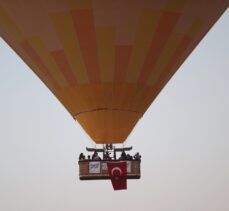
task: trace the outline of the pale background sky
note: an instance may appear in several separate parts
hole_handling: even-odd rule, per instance
[[[142,155],[142,179],[128,181],[128,190],[114,192],[110,181],[79,181],[77,160],[80,152],[85,152],[85,147],[94,145],[86,134],[45,86],[4,41],[0,39],[0,211],[89,211],[93,210],[108,211],[141,211],[145,210],[160,211],[229,211],[229,40],[229,12],[227,11],[221,18],[189,57],[153,103],[128,138],[126,145],[135,147],[133,152],[139,151]]]

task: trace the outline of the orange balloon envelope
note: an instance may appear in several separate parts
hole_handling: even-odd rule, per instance
[[[0,35],[18,54],[31,68],[53,93],[96,143],[123,143],[136,124],[164,86],[216,21],[228,7],[228,0],[124,0],[29,0],[0,0]]]

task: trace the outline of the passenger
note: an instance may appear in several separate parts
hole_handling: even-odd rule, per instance
[[[90,155],[88,155],[87,158],[87,160],[91,161],[90,160]]]
[[[92,160],[101,160],[101,159],[96,151],[95,151],[93,155],[92,156]]]
[[[112,144],[108,144],[108,149],[111,150],[113,149],[113,145]]]
[[[127,158],[125,151],[122,151],[121,155],[119,159],[120,160],[126,160]]]
[[[127,154],[126,159],[129,160],[133,160],[133,157],[129,154]]]
[[[107,160],[111,160],[111,158],[109,154],[111,154],[107,151],[104,155],[104,158],[102,159]]]
[[[134,156],[134,159],[137,160],[141,160],[141,156],[138,151]]]
[[[79,160],[85,160],[85,157],[83,153],[80,153],[79,158]]]

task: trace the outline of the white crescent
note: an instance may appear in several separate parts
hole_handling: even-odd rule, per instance
[[[121,176],[122,172],[121,168],[117,167],[114,167],[111,171],[111,175],[114,176],[114,174],[113,174],[115,170],[119,171]]]

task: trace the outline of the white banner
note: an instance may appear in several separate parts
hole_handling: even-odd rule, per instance
[[[131,161],[126,161],[127,165],[127,173],[131,173]]]
[[[89,162],[89,173],[93,173],[91,174],[96,173],[100,173],[100,162]]]
[[[101,162],[89,162],[89,173],[100,173],[100,163],[101,163],[101,166],[102,171],[106,171],[108,170],[107,163],[105,162],[102,163]],[[131,161],[126,161],[127,165],[127,173],[131,173]]]

